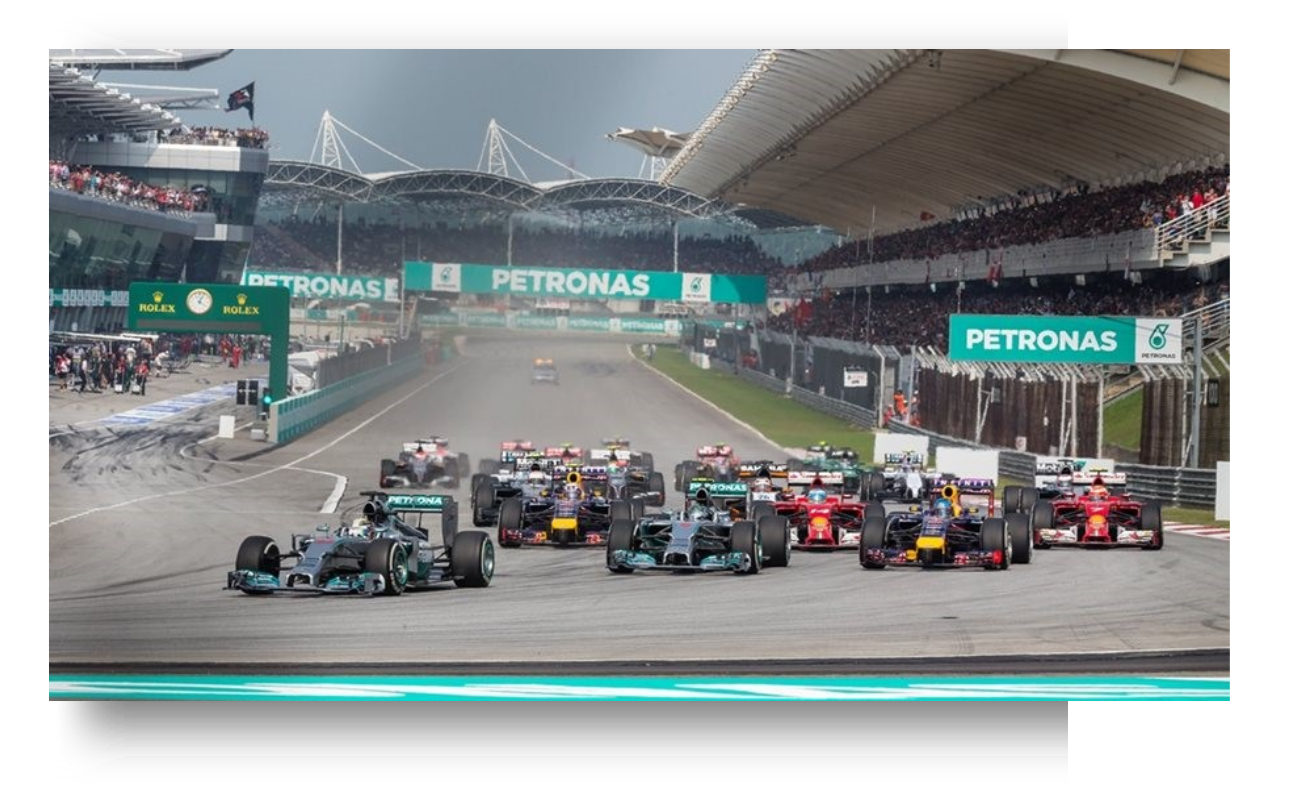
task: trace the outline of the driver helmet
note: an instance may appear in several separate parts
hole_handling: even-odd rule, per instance
[[[374,534],[374,525],[363,516],[353,520],[348,530],[349,535],[367,538],[372,538]]]
[[[933,514],[942,518],[951,518],[953,515],[953,509],[951,503],[947,500],[943,498],[935,501],[932,508]]]
[[[545,472],[538,470],[534,470],[529,473],[528,481],[530,485],[540,487],[546,486],[549,482]]]
[[[771,478],[760,477],[753,480],[751,484],[752,491],[763,492],[772,492],[774,487]]]
[[[576,500],[580,498],[581,492],[580,487],[575,484],[567,484],[564,489],[564,494],[567,499],[572,500]]]
[[[694,521],[706,521],[711,519],[711,512],[709,508],[701,504],[696,504],[689,510],[689,518]]]
[[[1090,495],[1100,499],[1108,497],[1109,492],[1106,486],[1103,482],[1096,480],[1090,490]]]
[[[822,503],[827,501],[827,492],[822,488],[814,488],[808,492],[807,496],[810,501],[816,503]]]

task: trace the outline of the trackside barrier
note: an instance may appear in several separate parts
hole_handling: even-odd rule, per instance
[[[877,423],[877,415],[875,411],[818,394],[796,386],[788,387],[784,381],[751,369],[740,367],[737,371],[740,378],[774,392],[787,395],[799,403],[865,428],[873,428]]]
[[[1156,500],[1183,507],[1216,508],[1217,478],[1216,469],[1187,469],[1117,463],[1116,470],[1128,474],[1128,489],[1138,498]],[[866,428],[876,428],[878,416],[874,411],[817,394],[795,386],[790,387],[783,381],[757,371],[740,367],[736,370],[739,377],[771,392],[787,395],[799,403]],[[1034,479],[1037,454],[1001,449],[999,453],[999,476],[1017,479],[1029,485]],[[938,446],[993,450],[977,443],[939,434],[894,420],[887,427],[892,432],[928,437],[930,462],[934,462]]]
[[[377,393],[384,391],[419,374],[424,367],[425,360],[421,354],[415,354],[394,362],[390,365],[353,376],[318,390],[272,403],[269,414],[269,440],[275,443],[285,443],[299,437],[359,405]]]

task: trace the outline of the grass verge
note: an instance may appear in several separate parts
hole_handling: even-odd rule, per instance
[[[788,398],[775,394],[722,371],[701,369],[693,365],[678,348],[659,346],[652,366],[679,384],[719,406],[737,418],[759,430],[782,447],[802,448],[819,441],[826,441],[835,446],[854,448],[865,458],[872,458],[875,434],[842,420],[804,406]],[[643,358],[636,347],[636,357]]]
[[[1136,453],[1140,450],[1144,391],[1140,388],[1106,406],[1104,413],[1104,445],[1114,445]]]

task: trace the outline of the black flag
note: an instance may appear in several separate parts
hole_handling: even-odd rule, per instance
[[[227,99],[227,112],[233,111],[243,108],[247,108],[251,121],[255,122],[254,105],[254,93],[255,81],[231,93]]]

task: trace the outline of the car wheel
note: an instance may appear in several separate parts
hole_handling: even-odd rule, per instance
[[[407,550],[396,540],[389,538],[378,538],[372,542],[366,550],[364,561],[364,570],[382,575],[385,582],[383,593],[390,596],[400,595],[404,591],[409,578]]]
[[[485,525],[485,519],[480,515],[483,509],[493,506],[495,500],[493,480],[488,478],[477,482],[473,489],[472,518],[474,525]],[[483,474],[474,477],[485,477]]]
[[[791,534],[786,519],[773,515],[773,507],[770,514],[757,518],[756,525],[763,555],[766,561],[765,565],[772,567],[785,567],[789,565],[792,547]]]
[[[1013,513],[1003,516],[1012,550],[1012,563],[1016,565],[1026,565],[1031,563],[1034,549],[1033,544],[1033,534],[1028,516],[1022,513]]]
[[[1010,568],[1011,555],[1009,551],[1010,545],[1005,519],[1001,518],[993,518],[984,521],[980,533],[982,551],[1002,553],[999,565],[993,564],[985,568],[1004,570]]]
[[[751,565],[746,573],[755,574],[760,572],[762,560],[762,553],[761,540],[757,533],[755,523],[746,521],[733,524],[730,531],[730,548],[732,552],[747,554]]]
[[[1009,486],[1004,489],[1002,503],[1002,513],[1006,515],[1019,512],[1022,507],[1022,486]]]
[[[1054,523],[1054,512],[1052,503],[1047,500],[1037,500],[1030,507],[1030,524],[1033,541],[1039,541],[1038,533],[1040,530],[1052,528]],[[1049,548],[1045,544],[1042,548]]]
[[[883,503],[879,502],[870,502],[864,505],[864,519],[876,518],[885,520],[887,515],[886,509]]]
[[[523,506],[521,500],[513,497],[505,500],[500,509],[498,527],[499,535],[498,539],[502,547],[520,547],[522,542],[506,542],[502,532],[507,529],[514,530],[522,528]]]
[[[619,519],[610,524],[608,540],[606,546],[606,567],[614,573],[621,574],[630,573],[634,570],[628,566],[614,564],[613,553],[619,550],[633,551],[635,539],[635,523],[627,519]]]
[[[395,474],[396,470],[396,464],[394,460],[390,459],[383,459],[380,463],[380,486],[385,487],[389,478]]]
[[[1147,545],[1144,549],[1153,550],[1161,550],[1164,545],[1164,534],[1161,504],[1152,500],[1142,506],[1140,517],[1140,528],[1155,531],[1155,538],[1154,543]]]
[[[280,553],[277,545],[271,538],[263,536],[252,536],[245,539],[237,551],[235,569],[267,573],[277,575],[280,567]]]
[[[859,549],[859,562],[863,568],[872,570],[885,568],[885,564],[868,562],[867,555],[867,550],[882,550],[886,543],[886,519],[874,516],[869,516],[864,519]]]
[[[661,498],[651,503],[659,508],[665,504],[666,496],[664,477],[661,472],[651,472],[648,480],[647,489],[649,493],[656,493]]]
[[[867,478],[866,492],[867,494],[866,499],[872,500],[880,497],[885,490],[885,480],[883,475],[878,472],[870,472]]]
[[[495,570],[495,556],[494,547],[487,533],[476,530],[462,531],[455,537],[450,556],[452,577],[456,586],[470,588],[481,588],[489,586]]]
[[[758,501],[753,503],[749,516],[752,520],[757,521],[768,516],[773,516],[777,515],[774,505],[770,502],[766,501]]]

